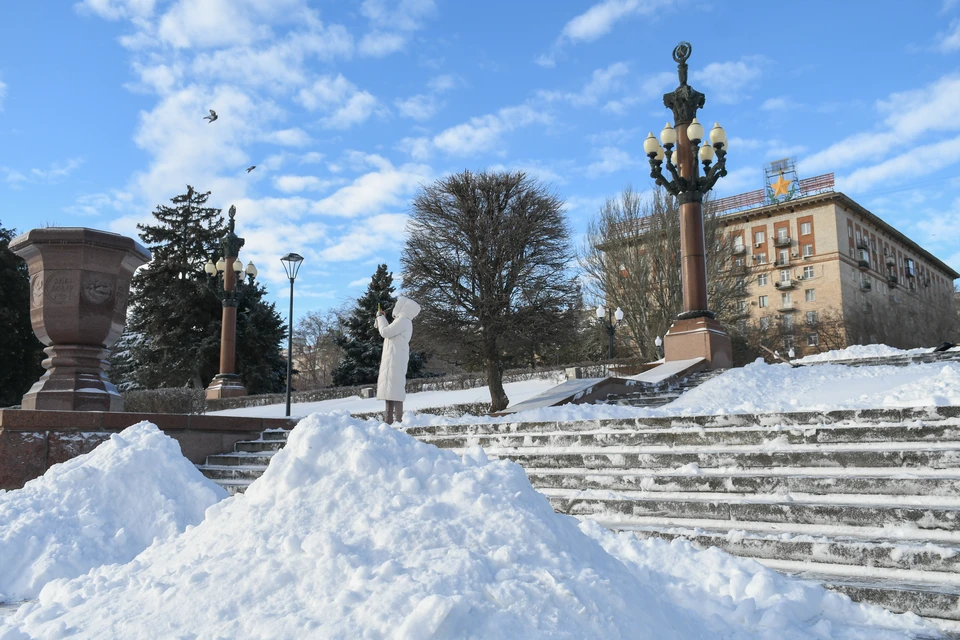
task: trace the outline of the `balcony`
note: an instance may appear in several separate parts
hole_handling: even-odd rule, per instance
[[[890,287],[896,287],[898,284],[898,276],[892,273],[887,275],[887,282]]]
[[[738,276],[742,276],[747,274],[747,268],[745,264],[735,264],[731,266],[730,271],[731,275]]]
[[[789,302],[787,303],[781,303],[778,309],[779,312],[784,313],[794,312],[798,310],[794,302]]]
[[[774,265],[776,267],[785,267],[789,266],[790,262],[789,258],[785,259],[779,259],[775,260]]]
[[[790,247],[792,244],[792,239],[788,236],[776,236],[773,241],[775,247]]]
[[[734,244],[732,248],[732,255],[742,255],[746,253],[746,246],[743,244]]]
[[[885,256],[885,263],[887,266],[891,266],[891,267],[896,265],[896,260],[894,256],[892,255],[889,255]]]
[[[870,251],[870,245],[869,240],[865,238],[860,238],[862,239],[857,240],[855,244],[856,248],[861,250]]]
[[[868,280],[866,281],[862,281],[860,284],[860,289],[864,291],[870,291],[872,288],[872,282]]]
[[[792,279],[782,280],[775,282],[775,287],[780,290],[784,290],[793,289],[796,285],[796,281]]]
[[[867,270],[870,268],[870,264],[869,260],[866,260],[862,258],[858,260],[858,267],[862,270]]]

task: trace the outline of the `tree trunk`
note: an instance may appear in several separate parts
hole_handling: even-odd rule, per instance
[[[491,413],[500,411],[506,408],[509,403],[509,399],[504,390],[502,382],[502,373],[499,363],[499,358],[496,352],[492,353],[488,350],[486,361],[486,366],[487,382],[491,397]]]

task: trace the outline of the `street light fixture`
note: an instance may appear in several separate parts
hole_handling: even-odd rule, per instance
[[[705,96],[687,84],[688,66],[686,62],[692,51],[690,43],[682,42],[673,50],[673,58],[678,64],[679,87],[663,96],[663,103],[673,113],[674,123],[667,123],[660,134],[659,142],[651,131],[643,144],[655,183],[677,198],[680,204],[682,311],[664,337],[665,360],[679,360],[703,356],[709,368],[724,368],[732,365],[732,350],[729,337],[712,312],[708,310],[705,245],[702,205],[704,195],[711,190],[719,179],[726,175],[726,157],[728,146],[725,130],[717,123],[710,131],[708,140],[704,140],[705,130],[696,117],[697,111],[704,106]]]
[[[624,313],[619,307],[613,312],[611,317],[608,310],[602,305],[596,309],[597,317],[601,324],[606,330],[608,334],[608,358],[612,360],[615,356],[614,338],[616,327],[624,318]]]
[[[660,336],[659,335],[655,337],[656,354],[658,358],[662,357],[661,354],[661,349],[663,342]]]
[[[289,253],[280,259],[282,263],[287,276],[290,282],[290,300],[288,320],[288,344],[287,367],[286,392],[286,410],[285,414],[288,418],[291,413],[291,391],[292,369],[292,344],[293,322],[293,305],[294,283],[303,260],[303,257],[295,253]]]
[[[222,304],[221,341],[219,372],[211,382],[206,391],[206,399],[219,399],[246,395],[247,391],[236,371],[236,338],[237,302],[236,293],[237,287],[243,285],[243,273],[249,276],[251,286],[258,271],[251,261],[245,268],[238,258],[239,251],[243,247],[245,240],[235,234],[235,223],[236,207],[231,205],[228,214],[229,220],[226,234],[221,239],[222,256],[214,263],[210,257],[204,265],[204,272],[212,278],[220,274],[223,279],[224,298]]]

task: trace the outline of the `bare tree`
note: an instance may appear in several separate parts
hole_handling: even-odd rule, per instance
[[[675,199],[659,188],[646,198],[628,186],[615,198],[608,199],[588,226],[586,238],[578,258],[585,274],[587,295],[595,300],[623,310],[627,341],[636,354],[647,360],[657,359],[655,338],[664,335],[682,309],[679,206]],[[744,302],[746,295],[745,272],[730,262],[732,240],[723,233],[709,201],[704,204],[704,226],[710,308],[725,325],[734,326],[747,316]]]
[[[446,177],[422,188],[413,201],[407,241],[402,258],[405,289],[423,305],[422,324],[436,339],[462,345],[467,359],[483,362],[492,400],[491,411],[499,411],[509,404],[502,382],[505,355],[526,337],[535,335],[540,344],[558,341],[571,325],[567,317],[579,303],[579,288],[568,268],[574,256],[561,200],[545,186],[521,172],[463,172]]]
[[[296,388],[302,390],[326,387],[331,385],[331,373],[341,359],[342,351],[336,343],[336,338],[342,334],[342,322],[337,310],[329,310],[324,313],[313,311],[309,312],[298,320],[293,337],[293,357],[296,364],[297,374]]]

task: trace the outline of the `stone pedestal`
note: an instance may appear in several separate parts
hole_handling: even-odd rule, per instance
[[[80,411],[122,411],[122,397],[106,376],[108,349],[120,338],[125,324],[130,281],[135,269],[150,260],[150,253],[133,239],[107,232],[84,228],[46,228],[32,230],[15,238],[8,247],[26,261],[30,276],[31,296],[30,309],[32,326],[48,356],[42,363],[46,371],[21,400],[22,409]]]
[[[213,400],[243,396],[247,395],[247,391],[242,382],[239,375],[235,374],[217,374],[206,389],[206,399]]]
[[[706,369],[730,368],[732,364],[732,349],[730,337],[718,321],[707,316],[688,319],[677,319],[664,337],[665,362],[684,360],[700,357],[706,358]]]

